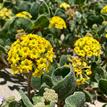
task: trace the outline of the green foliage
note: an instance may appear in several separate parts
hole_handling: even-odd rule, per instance
[[[40,15],[34,23],[34,24],[33,28],[36,29],[41,29],[45,27],[47,27],[47,26],[49,22],[48,18],[46,17],[48,16],[42,15],[41,16]]]
[[[83,107],[85,102],[85,94],[82,92],[75,92],[74,94],[66,98],[64,107]]]
[[[53,72],[52,76],[53,84],[54,84],[53,88],[56,92],[56,94],[57,92],[59,96],[57,96],[61,99],[59,100],[63,100],[75,91],[76,86],[75,77],[73,72],[72,69],[71,69],[68,67],[62,66],[64,67],[60,67],[58,68],[54,71]]]
[[[103,93],[107,95],[107,80],[105,79],[101,79],[99,82],[99,88],[101,91]]]
[[[41,102],[43,98],[40,96],[35,96],[31,99],[33,100],[33,104],[35,105],[39,102]]]
[[[22,98],[22,100],[25,106],[28,107],[33,107],[33,105],[29,99],[21,89],[20,91],[19,91]]]
[[[68,55],[61,55],[60,62],[59,60],[60,66],[66,65],[64,64],[67,64],[68,61],[67,56]]]

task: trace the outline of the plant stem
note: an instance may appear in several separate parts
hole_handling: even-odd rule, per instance
[[[58,107],[64,107],[64,101],[61,101],[59,99],[57,105],[58,103]]]
[[[31,83],[32,73],[29,73],[28,76],[28,88],[27,86],[28,89],[27,90],[28,96],[30,100],[32,99],[31,96]]]

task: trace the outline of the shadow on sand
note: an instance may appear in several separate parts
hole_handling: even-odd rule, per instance
[[[15,90],[23,89],[21,90],[26,91],[27,87],[27,85],[25,81],[26,81],[23,77],[22,75],[18,75],[14,76],[7,71],[9,70],[3,69],[5,70],[1,70],[0,73],[0,85],[6,85],[7,84],[10,90],[14,90],[17,89]],[[6,83],[9,82],[10,82],[10,85]],[[12,84],[12,85],[11,86],[11,84]]]

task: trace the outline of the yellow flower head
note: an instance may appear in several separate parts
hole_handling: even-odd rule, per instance
[[[107,38],[107,34],[105,34],[106,39]]]
[[[11,47],[8,53],[8,60],[11,66],[11,68],[14,74],[25,73],[33,72],[32,73],[32,75],[37,77],[41,76],[44,72],[48,72],[48,67],[49,69],[50,64],[53,60],[54,54],[53,49],[49,41],[40,36],[33,34],[29,34],[27,35],[23,35],[11,45]]]
[[[91,67],[91,65],[90,67],[84,59],[81,59],[77,56],[74,56],[68,60],[72,63],[72,67],[73,67],[76,78],[77,85],[79,85],[83,84],[88,80],[90,75],[92,74]]]
[[[5,8],[0,9],[0,18],[4,20],[9,19],[12,17],[12,10],[10,9],[8,9],[4,7]]]
[[[84,57],[87,56],[85,57],[99,56],[100,56],[101,52],[101,47],[99,42],[91,36],[87,35],[86,36],[77,40],[74,45],[75,46],[74,51],[77,55]]]
[[[107,14],[107,5],[105,6],[101,9],[101,13],[103,14]]]
[[[59,16],[55,16],[51,18],[50,21],[49,28],[54,28],[52,27],[59,29],[61,29],[66,28],[66,24],[64,20],[60,17]]]
[[[31,19],[32,17],[30,13],[26,11],[23,11],[18,13],[17,12],[16,17],[26,18],[27,19]]]
[[[70,5],[65,2],[64,2],[60,4],[60,8],[62,8],[66,10],[71,7],[70,6]]]

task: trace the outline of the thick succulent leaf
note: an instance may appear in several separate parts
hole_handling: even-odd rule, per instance
[[[75,4],[75,1],[77,0],[69,0],[67,1],[71,4]]]
[[[93,93],[88,92],[90,91],[84,91],[85,97],[86,97],[86,101],[91,102],[93,102],[93,100],[95,96],[95,94]]]
[[[38,9],[40,5],[39,3],[33,2],[31,5],[30,12],[32,16],[32,17],[37,18],[38,16],[39,10]]]
[[[15,27],[19,29],[23,29],[22,28],[26,30],[24,31],[28,31],[27,32],[33,29],[33,24],[31,20],[29,19],[21,18],[17,18],[17,20],[15,22]]]
[[[77,4],[81,4],[79,5],[83,4],[85,4],[83,3],[87,0],[75,0],[76,5]]]
[[[9,106],[10,107],[20,107],[20,106],[17,101],[14,101],[10,103]]]
[[[68,67],[62,66],[64,67],[61,67],[55,70],[52,75],[53,84],[54,84],[53,88],[56,92],[57,93],[58,93],[60,100],[63,100],[75,91],[76,85],[75,77],[73,72],[72,69],[71,67],[71,69]]]
[[[36,77],[32,77],[32,82],[31,80],[32,86],[34,89],[38,89],[39,90],[44,83],[50,87],[52,87],[53,86],[52,79],[49,75],[45,74],[40,78]]]
[[[31,99],[33,100],[33,104],[36,105],[37,103],[42,101],[43,99],[43,97],[39,96],[35,96]]]
[[[62,66],[66,64],[67,64],[68,59],[67,61],[67,55],[62,55],[59,62],[60,64],[60,66]]]
[[[33,105],[29,99],[22,90],[19,90],[21,97],[23,102],[26,107],[33,107]]]
[[[46,2],[44,1],[46,0],[43,0],[40,6],[39,7],[39,14],[49,14],[50,16],[50,11],[48,6]]]
[[[32,4],[28,1],[21,0],[17,0],[16,2],[15,11],[19,11],[17,12],[22,11],[26,11],[30,10],[30,5]]]
[[[40,15],[34,23],[34,24],[33,28],[36,29],[40,29],[48,26],[49,22],[48,18],[46,18],[48,17],[44,15]]]
[[[99,82],[99,88],[101,91],[103,93],[107,95],[107,80],[105,79],[101,79]]]
[[[85,99],[85,94],[82,92],[75,92],[74,94],[66,98],[64,107],[84,107]]]
[[[44,74],[42,78],[42,83],[46,83],[48,86],[52,87],[53,86],[52,79],[49,75],[45,74]]]
[[[37,77],[32,77],[31,82],[32,87],[35,89],[40,89],[42,82],[41,83],[41,78]]]

